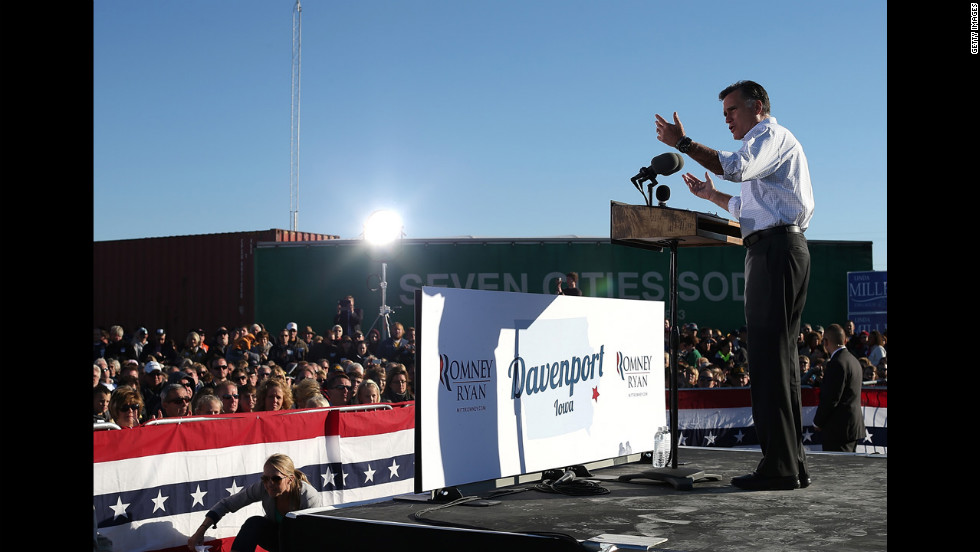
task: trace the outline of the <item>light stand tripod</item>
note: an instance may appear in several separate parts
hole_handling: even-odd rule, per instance
[[[382,268],[380,284],[382,304],[379,309],[379,314],[368,330],[369,333],[380,321],[384,321],[381,328],[381,342],[391,336],[390,329],[390,316],[392,309],[386,304],[386,287],[387,289],[386,273],[387,263],[382,261]]]

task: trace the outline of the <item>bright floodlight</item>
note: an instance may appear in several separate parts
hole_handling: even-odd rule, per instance
[[[388,210],[379,210],[372,213],[368,218],[364,226],[364,238],[372,244],[381,245],[387,244],[401,237],[403,228],[402,218],[396,212]]]

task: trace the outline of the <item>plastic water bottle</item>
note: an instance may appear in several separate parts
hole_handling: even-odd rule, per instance
[[[654,438],[654,449],[652,455],[652,462],[653,466],[659,468],[666,467],[668,458],[670,453],[669,429],[663,426],[658,428]]]

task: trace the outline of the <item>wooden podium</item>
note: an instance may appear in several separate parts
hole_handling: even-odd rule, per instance
[[[695,482],[707,480],[720,480],[722,476],[707,474],[695,467],[678,468],[678,369],[677,354],[679,346],[679,331],[677,327],[677,250],[681,247],[697,247],[742,245],[740,225],[736,222],[705,213],[659,206],[633,205],[611,202],[611,242],[655,251],[670,250],[670,355],[670,407],[671,467],[656,468],[637,474],[620,476],[623,481],[639,478],[665,481],[680,490],[691,490]]]
[[[611,203],[611,241],[615,243],[659,251],[676,241],[678,247],[695,247],[733,245],[742,245],[741,233],[739,223],[710,214],[658,206],[631,205],[615,202]]]

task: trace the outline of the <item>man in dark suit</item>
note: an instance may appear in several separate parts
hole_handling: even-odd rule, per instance
[[[845,346],[845,335],[842,327],[836,324],[830,326],[824,335],[823,344],[831,356],[825,368],[823,381],[820,386],[820,401],[813,421],[815,429],[822,433],[823,451],[855,452],[858,441],[865,438],[866,433],[861,406],[862,367],[855,356]]]

